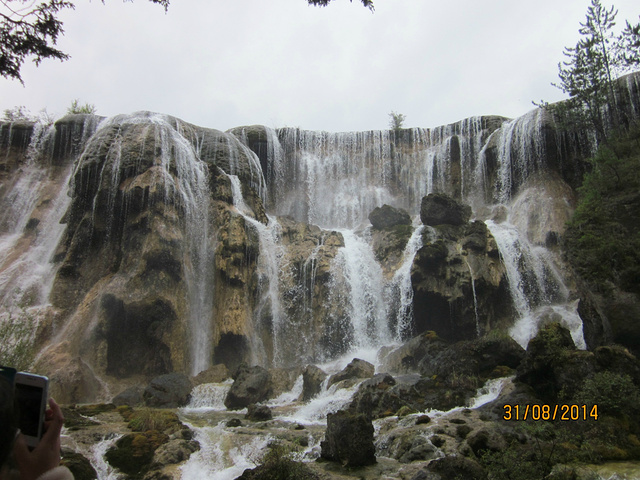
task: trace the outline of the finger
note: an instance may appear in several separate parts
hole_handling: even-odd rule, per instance
[[[15,460],[19,466],[29,462],[30,460],[30,453],[29,449],[27,445],[23,434],[19,433],[16,437],[14,444],[13,452]]]
[[[45,439],[50,442],[59,439],[60,435],[64,422],[64,417],[60,408],[58,404],[51,398],[49,402],[51,413],[51,419],[45,422],[45,432],[43,436],[43,440]]]

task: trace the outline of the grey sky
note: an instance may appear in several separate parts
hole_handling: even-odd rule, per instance
[[[119,1],[77,0],[76,10],[64,12],[65,34],[58,46],[73,57],[66,63],[48,59],[37,68],[29,62],[23,69],[24,88],[19,82],[0,79],[0,110],[22,104],[34,113],[45,107],[60,116],[74,99],[95,104],[101,116],[147,110],[175,115],[191,123],[223,130],[236,126],[259,123],[274,127],[293,126],[317,130],[344,131],[388,128],[388,113],[393,110],[406,115],[406,126],[434,127],[475,115],[496,114],[515,118],[533,108],[531,100],[559,100],[563,95],[549,83],[557,80],[557,66],[565,46],[575,45],[590,0],[539,0],[533,3],[514,0],[376,0],[374,15],[357,1],[336,0],[327,8],[310,7],[304,0],[173,0],[167,12],[145,0],[126,3]],[[640,10],[636,0],[616,0],[619,27],[626,19],[637,23]]]

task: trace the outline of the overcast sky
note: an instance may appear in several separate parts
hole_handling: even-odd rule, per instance
[[[171,114],[198,125],[224,130],[241,125],[295,126],[312,130],[346,131],[388,128],[390,110],[406,114],[406,126],[434,127],[477,115],[495,114],[515,118],[532,109],[532,100],[556,101],[564,97],[549,83],[557,80],[557,66],[565,46],[576,45],[579,23],[584,20],[590,0],[376,0],[373,14],[358,1],[336,0],[326,8],[310,7],[305,0],[172,0],[168,12],[146,0],[124,3],[119,1],[77,0],[76,9],[63,12],[65,34],[57,45],[72,57],[69,61],[46,60],[37,68],[29,61],[22,70],[25,86],[0,77],[0,110],[22,104],[34,113],[44,108],[57,115],[63,114],[73,99],[95,104],[98,114],[107,116],[144,110]],[[616,0],[618,27],[627,19],[637,23],[640,10],[637,0]]]

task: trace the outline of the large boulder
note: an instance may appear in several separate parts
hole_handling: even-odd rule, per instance
[[[439,474],[444,479],[450,479],[463,478],[466,480],[487,480],[487,474],[477,462],[471,459],[456,455],[457,456],[447,456],[433,461],[428,465],[427,469],[432,472]]]
[[[247,407],[251,404],[259,403],[269,398],[272,388],[271,375],[267,370],[259,366],[248,367],[247,365],[241,365],[234,376],[234,382],[230,389],[224,402],[225,406],[231,410],[237,410]]]
[[[154,378],[146,388],[143,393],[143,397],[146,405],[151,407],[166,408],[176,408],[185,406],[189,403],[191,391],[193,387],[188,377],[181,373],[171,373]]]
[[[376,207],[369,215],[369,219],[374,228],[379,230],[386,229],[399,225],[411,225],[411,217],[405,210],[393,207],[385,204],[381,207]]]
[[[143,396],[144,388],[138,385],[136,385],[126,389],[118,394],[112,399],[112,403],[117,406],[127,405],[130,406],[138,406],[144,404],[144,398]]]
[[[347,467],[356,467],[370,465],[376,463],[375,452],[375,446],[373,442],[374,430],[371,420],[365,414],[355,414],[345,411],[339,411],[327,416],[327,428],[324,440],[321,444],[321,456],[325,459],[338,462]]]
[[[245,417],[246,419],[251,421],[262,422],[270,420],[274,417],[271,410],[268,406],[264,405],[258,405],[252,404],[247,407],[249,408]]]
[[[302,401],[307,401],[319,394],[322,388],[322,385],[326,379],[327,375],[322,369],[314,365],[308,365],[303,372],[303,388],[301,396]]]
[[[470,206],[463,204],[446,195],[433,193],[423,197],[420,212],[420,217],[423,224],[433,226],[445,224],[458,226],[466,224],[469,220],[472,212]]]
[[[501,260],[497,243],[484,222],[476,221],[462,226],[442,225],[435,227],[437,237],[428,234],[423,236],[423,245],[415,255],[411,271],[411,279],[413,291],[413,307],[416,333],[432,330],[448,341],[471,340],[496,328],[508,328],[512,324],[514,311],[505,267]]]
[[[371,378],[374,374],[375,368],[372,364],[361,359],[355,358],[340,372],[331,376],[328,383],[328,387],[334,384],[345,380],[354,379],[362,379]]]
[[[533,339],[529,342],[525,357],[517,370],[516,380],[531,386],[537,395],[543,400],[552,401],[556,400],[561,390],[566,396],[579,388],[583,381],[595,372],[595,358],[591,352],[577,351],[569,331],[558,323],[554,322],[543,327]]]

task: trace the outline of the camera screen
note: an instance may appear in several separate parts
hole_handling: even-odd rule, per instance
[[[23,434],[36,437],[38,436],[40,417],[40,410],[42,401],[43,389],[40,387],[21,384],[17,383],[15,391],[16,401],[16,406],[18,410],[18,425]]]

